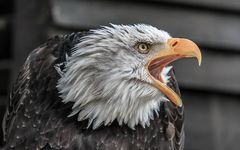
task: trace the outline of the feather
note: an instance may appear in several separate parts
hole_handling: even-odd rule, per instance
[[[112,98],[112,101],[107,101],[105,107],[92,107],[103,105],[99,100],[84,94],[76,90],[77,95],[68,95],[70,100],[64,101],[63,97],[57,88],[60,79],[66,76],[67,66],[73,55],[78,54],[76,46],[89,35],[93,31],[86,33],[75,33],[64,36],[57,36],[49,40],[31,53],[25,63],[11,92],[8,107],[4,117],[3,127],[5,144],[3,149],[57,149],[99,149],[110,150],[114,149],[118,150],[139,149],[182,150],[184,142],[183,109],[176,107],[169,101],[164,98],[160,101],[156,102],[153,101],[149,102],[146,100],[152,97],[156,98],[163,95],[156,95],[156,91],[147,90],[143,91],[137,86],[130,86],[129,83],[135,85],[137,80],[126,81],[121,80],[122,83],[114,90],[118,90],[127,87],[123,93],[127,93],[128,89],[137,89],[133,93],[129,93],[123,96],[119,93]],[[172,68],[166,68],[165,76],[171,76],[167,84],[180,95],[177,83]],[[106,97],[110,96],[119,91],[109,91],[109,87],[105,87],[101,89],[91,90],[95,85],[89,85],[87,89],[98,97],[103,91]],[[83,102],[75,102],[70,98],[75,98],[82,94],[87,100]],[[135,118],[131,111],[127,107],[133,109],[138,108],[141,110],[138,114],[140,119]],[[130,97],[137,93],[141,95],[137,101],[142,102],[136,105]],[[79,52],[78,60],[91,54],[84,55],[83,53]],[[105,79],[114,84],[113,81],[120,76]],[[113,69],[112,72],[106,72],[101,79],[104,79],[104,75],[119,71]],[[95,120],[99,117],[105,118],[106,123],[99,120]],[[115,105],[117,109],[109,109],[108,105]],[[114,30],[122,27],[113,25]],[[124,118],[114,118],[118,114]],[[129,104],[125,105],[125,100],[129,100]],[[98,80],[97,84],[105,84]],[[90,82],[82,79],[81,82]],[[100,57],[97,53],[94,57]],[[146,93],[152,93],[146,97]],[[119,101],[113,100],[119,97]],[[102,32],[98,31],[98,34],[103,34]],[[132,32],[129,27],[128,32]],[[119,110],[125,110],[123,113]],[[150,30],[156,31],[155,28]],[[94,77],[93,73],[90,77]],[[141,27],[146,27],[142,24]],[[163,32],[164,36],[167,33]],[[89,112],[93,112],[93,115]]]

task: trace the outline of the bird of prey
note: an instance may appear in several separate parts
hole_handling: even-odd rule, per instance
[[[128,25],[111,25],[97,29],[61,36],[57,36],[50,39],[44,44],[31,52],[21,70],[14,86],[10,94],[9,104],[4,117],[3,126],[5,144],[3,149],[24,150],[22,149],[37,150],[115,150],[182,150],[184,146],[183,104],[181,100],[177,82],[172,67],[168,64],[180,58],[195,57],[201,64],[201,53],[195,43],[187,39],[179,38],[173,38],[166,32],[149,25],[142,24]]]

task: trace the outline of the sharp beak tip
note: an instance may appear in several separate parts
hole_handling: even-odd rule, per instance
[[[196,57],[198,62],[198,65],[201,66],[202,62],[202,57],[200,49],[198,49],[198,53]]]
[[[202,61],[200,61],[202,60],[198,61],[198,65],[201,66]]]
[[[201,66],[202,62],[202,57],[199,49],[199,54],[198,54],[195,56],[193,57],[197,57],[196,58],[198,62],[198,65]]]

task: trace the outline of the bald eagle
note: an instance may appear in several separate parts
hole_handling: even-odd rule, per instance
[[[111,24],[110,26],[103,26],[99,29],[91,30],[87,32],[75,33],[63,36],[57,36],[50,39],[44,44],[31,52],[21,70],[17,80],[10,94],[9,104],[4,117],[3,126],[5,145],[3,149],[14,149],[21,150],[25,149],[34,150],[62,149],[77,150],[136,150],[134,149],[182,150],[184,145],[183,107],[177,83],[172,68],[169,64],[177,59],[185,57],[196,57],[201,64],[201,54],[199,48],[191,41],[187,39],[177,38],[172,38],[167,32],[158,29],[149,25],[140,24],[132,25],[115,25]]]

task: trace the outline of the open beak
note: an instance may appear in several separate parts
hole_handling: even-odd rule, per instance
[[[167,41],[166,48],[161,50],[160,51],[160,52],[151,59],[146,66],[149,74],[153,82],[153,86],[154,86],[159,89],[162,93],[166,95],[170,101],[171,101],[177,106],[181,107],[182,105],[182,101],[178,95],[169,87],[165,84],[161,76],[161,73],[164,67],[170,63],[178,59],[183,58],[192,57],[196,57],[198,61],[199,66],[200,66],[202,58],[201,53],[198,47],[195,43],[190,40],[181,38],[172,38]]]

